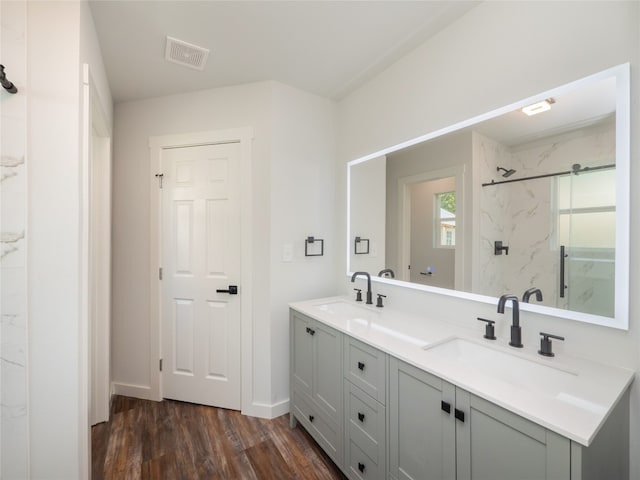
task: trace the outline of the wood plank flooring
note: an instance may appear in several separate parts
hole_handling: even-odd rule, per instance
[[[145,479],[182,480],[212,479],[285,480],[291,479],[306,480],[342,480],[347,479],[302,428],[289,429],[289,415],[270,420],[244,416],[236,411],[215,408],[168,400],[157,402],[116,396],[112,404],[110,421],[92,427],[92,480],[130,480]]]

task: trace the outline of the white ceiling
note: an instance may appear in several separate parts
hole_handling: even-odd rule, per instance
[[[463,15],[480,2],[474,1],[412,1],[396,0],[374,1],[140,1],[91,0],[90,3],[114,100],[120,102],[259,81],[274,80],[329,98],[340,99]],[[205,70],[199,71],[164,61],[165,39],[167,35],[211,50]]]
[[[560,94],[553,97],[555,101],[550,110],[530,117],[522,113],[520,109],[495,117],[468,128],[477,131],[507,146],[515,146],[592,125],[612,118],[616,110],[616,79],[611,77],[598,81],[591,81],[581,85],[571,87]]]

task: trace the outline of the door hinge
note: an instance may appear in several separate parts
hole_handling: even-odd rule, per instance
[[[163,174],[161,173],[159,174],[155,174],[155,177],[158,178],[159,182],[159,188],[162,189],[163,187]]]
[[[159,362],[159,371],[162,372],[163,370],[163,359],[160,359]]]
[[[159,269],[159,280],[162,280],[163,278],[163,270],[161,266]]]

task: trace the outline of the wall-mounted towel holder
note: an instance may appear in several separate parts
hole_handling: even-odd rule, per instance
[[[369,246],[370,242],[369,239],[362,238],[358,236],[356,238],[355,236],[354,249],[354,254],[358,255],[361,254],[369,254]],[[366,248],[362,247],[362,246],[366,241]],[[362,248],[358,249],[358,247],[360,244]]]
[[[502,251],[504,251],[507,256],[509,253],[509,247],[504,245],[502,241],[495,241],[494,244],[494,255],[502,255]]]
[[[324,252],[324,240],[322,239],[316,238],[312,236],[308,236],[305,240],[305,256],[323,256]],[[317,244],[318,242],[320,245],[320,251],[315,253],[309,253],[309,245]]]

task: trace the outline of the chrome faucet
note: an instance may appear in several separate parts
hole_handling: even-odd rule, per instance
[[[523,347],[521,340],[521,328],[519,324],[519,306],[518,297],[514,295],[506,294],[500,297],[497,308],[497,312],[503,314],[504,312],[505,304],[508,300],[512,300],[512,315],[511,338],[509,345],[519,348]]]
[[[531,295],[535,294],[536,295],[536,299],[539,303],[543,300],[542,291],[538,288],[532,287],[525,291],[523,295],[522,300],[524,303],[529,303],[529,298],[530,300]]]
[[[356,277],[360,275],[365,275],[367,278],[367,287],[366,300],[366,304],[373,304],[372,300],[371,283],[371,278],[369,273],[367,272],[356,272],[352,274],[351,282],[355,282]]]

